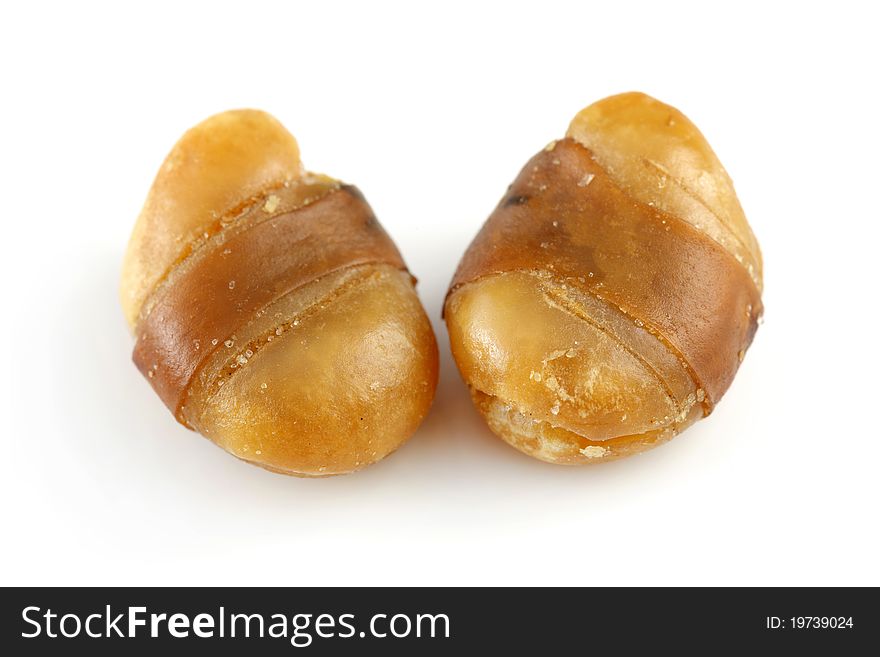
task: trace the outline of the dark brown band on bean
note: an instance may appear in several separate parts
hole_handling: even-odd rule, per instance
[[[681,357],[706,395],[709,411],[727,390],[753,337],[762,308],[760,294],[743,265],[713,239],[683,219],[632,199],[618,187],[585,147],[569,138],[536,155],[524,168],[465,253],[454,276],[449,295],[461,285],[492,274],[514,271],[547,270],[568,283],[618,307],[638,325],[643,325]]]
[[[358,265],[381,263],[405,270],[405,265],[395,245],[379,223],[361,193],[354,186],[343,186],[307,206],[263,220],[215,245],[200,256],[185,273],[159,292],[161,296],[137,328],[138,336],[133,355],[134,362],[178,420],[182,399],[201,364],[260,309],[303,285],[332,272]]]

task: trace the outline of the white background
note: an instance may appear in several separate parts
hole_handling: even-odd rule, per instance
[[[2,415],[0,584],[770,584],[880,584],[877,290],[878,208],[878,20],[862,2],[756,4],[579,2],[383,4],[335,1],[331,3],[106,3],[5,3],[0,13],[0,177],[2,181]],[[565,130],[576,111],[607,94],[640,89],[680,108],[703,130],[731,174],[766,258],[766,319],[732,387],[713,415],[664,447],[626,461],[577,469],[547,465],[523,456],[490,434],[474,410],[449,355],[447,335],[439,316],[442,296],[463,250],[527,158]],[[359,185],[406,257],[435,327],[442,357],[441,379],[432,413],[408,445],[384,461],[356,475],[320,480],[289,479],[245,464],[177,425],[130,362],[131,344],[116,297],[122,254],[139,207],[165,153],[185,129],[218,110],[255,106],[273,112],[298,137],[305,165]]]

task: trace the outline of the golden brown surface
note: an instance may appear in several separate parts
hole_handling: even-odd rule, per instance
[[[692,122],[677,109],[642,93],[625,93],[594,103],[578,113],[572,121],[566,135],[588,148],[598,163],[618,185],[635,200],[668,212],[695,226],[720,244],[742,264],[760,290],[762,286],[762,263],[760,250],[735,193],[731,179],[704,137]]]
[[[138,339],[133,359],[179,421],[205,435],[237,457],[278,472],[307,476],[324,476],[349,472],[377,461],[398,447],[415,431],[430,406],[437,380],[437,354],[434,336],[400,255],[359,192],[330,178],[303,171],[294,139],[266,113],[247,110],[216,115],[184,134],[160,170],[132,236],[123,270],[122,305]]]
[[[295,187],[281,187],[272,194],[273,212],[266,212],[266,204],[256,204],[225,231],[178,266],[163,286],[151,295],[151,310],[138,324],[138,339],[134,353],[134,361],[172,412],[178,414],[183,396],[196,369],[227,337],[235,334],[244,317],[250,317],[264,309],[266,305],[314,279],[338,270],[365,264],[386,264],[403,270],[405,266],[395,246],[379,224],[365,200],[355,188],[346,186],[331,191],[307,206],[297,206],[298,196]],[[254,353],[262,344],[249,346]]]
[[[632,454],[664,442],[710,411],[727,389],[753,337],[762,310],[760,253],[727,177],[702,135],[678,111],[642,94],[627,94],[603,100],[578,114],[566,139],[551,144],[528,163],[462,258],[444,307],[453,354],[478,406],[492,429],[515,447],[538,458],[557,463],[593,463]]]
[[[295,138],[275,119],[262,111],[240,110],[221,113],[211,117],[186,132],[165,159],[148,194],[145,204],[135,225],[123,264],[121,294],[124,313],[133,330],[141,307],[157,284],[181,258],[234,217],[237,210],[249,200],[304,175]],[[322,176],[325,186],[332,186],[335,182]]]

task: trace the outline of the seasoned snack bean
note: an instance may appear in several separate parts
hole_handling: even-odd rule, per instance
[[[173,148],[157,175],[131,238],[123,267],[121,298],[126,318],[137,338],[133,361],[180,423],[204,435],[237,457],[281,474],[324,476],[351,472],[381,459],[402,444],[415,431],[431,405],[437,379],[437,352],[434,336],[400,254],[357,189],[329,177],[307,172],[302,166],[296,141],[274,118],[260,111],[244,110],[217,114],[187,132]]]
[[[728,388],[754,336],[761,313],[762,264],[760,251],[726,172],[698,129],[681,112],[642,93],[629,93],[600,100],[575,116],[564,139],[550,143],[526,165],[466,252],[453,279],[444,308],[453,354],[475,403],[494,432],[519,450],[545,461],[566,464],[594,463],[634,454],[668,440],[710,412]]]

